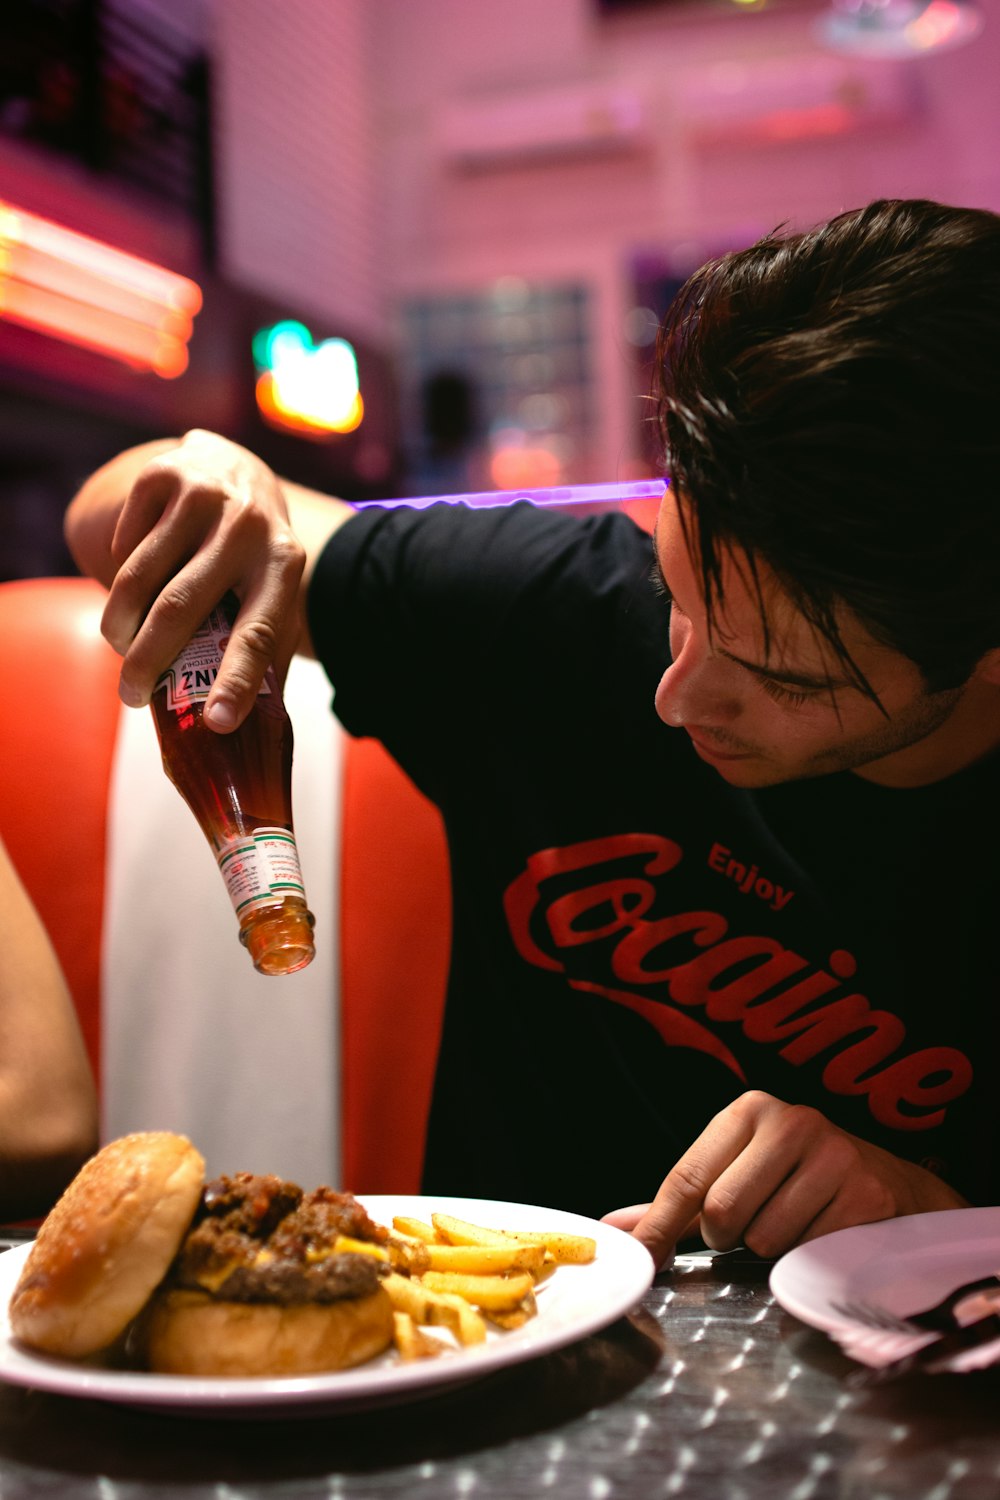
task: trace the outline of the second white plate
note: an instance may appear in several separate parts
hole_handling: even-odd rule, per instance
[[[1000,1271],[1000,1206],[911,1215],[836,1231],[791,1250],[774,1265],[769,1279],[772,1292],[783,1308],[805,1322],[828,1333],[839,1334],[851,1323],[839,1309],[846,1303],[868,1302],[902,1317],[932,1305],[963,1283]]]

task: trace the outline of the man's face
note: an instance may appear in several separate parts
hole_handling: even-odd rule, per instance
[[[969,687],[929,694],[919,669],[907,657],[878,643],[846,609],[838,620],[847,650],[880,699],[882,708],[851,683],[829,644],[810,626],[763,564],[757,568],[770,632],[766,643],[757,589],[739,552],[723,558],[721,587],[710,633],[698,573],[691,559],[674,498],[667,492],[657,521],[656,546],[659,568],[671,600],[670,641],[673,663],[662,676],[655,698],[657,712],[666,724],[686,730],[697,753],[731,785],[757,787],[849,769],[884,784],[919,785],[950,773],[962,716],[955,718]]]

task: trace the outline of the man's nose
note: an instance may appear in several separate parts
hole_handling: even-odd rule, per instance
[[[726,665],[710,655],[699,658],[686,646],[662,675],[655,694],[655,710],[664,722],[675,727],[692,726],[711,727],[728,725],[738,716],[740,709],[738,700],[726,685]]]

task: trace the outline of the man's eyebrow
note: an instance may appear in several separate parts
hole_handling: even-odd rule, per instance
[[[757,677],[810,690],[829,690],[850,687],[856,685],[848,678],[773,669],[766,665],[752,662],[738,656],[716,645],[716,653],[738,665]]]
[[[783,672],[756,661],[750,661],[717,644],[715,652],[758,678],[766,678],[770,682],[786,682],[791,687],[801,687],[820,693],[842,687],[856,687],[857,683],[847,676],[829,676],[825,673],[801,672]],[[660,539],[658,535],[659,515],[652,529],[652,564],[648,574],[660,587],[669,600],[673,600],[673,591],[660,564]]]

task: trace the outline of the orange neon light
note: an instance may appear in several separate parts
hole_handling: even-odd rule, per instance
[[[116,358],[138,369],[147,368],[169,379],[182,373],[189,361],[185,342],[150,327],[116,318],[99,309],[76,303],[41,289],[11,281],[0,283],[0,318]]]
[[[154,326],[169,318],[179,330],[186,329],[184,336],[189,338],[193,323],[192,315],[184,309],[170,306],[165,309],[163,304],[119,283],[97,280],[70,263],[64,262],[45,253],[32,251],[21,245],[13,245],[5,252],[0,248],[0,266],[6,278],[18,281],[77,300],[110,313]]]
[[[181,375],[188,363],[187,343],[203,299],[199,286],[188,278],[0,201],[0,317],[169,379]]]
[[[343,434],[356,430],[363,418],[364,406],[360,393],[355,395],[348,411],[336,424],[314,420],[280,401],[272,371],[263,371],[256,381],[256,400],[261,413],[272,425],[291,430],[306,436],[328,438],[335,433]]]

